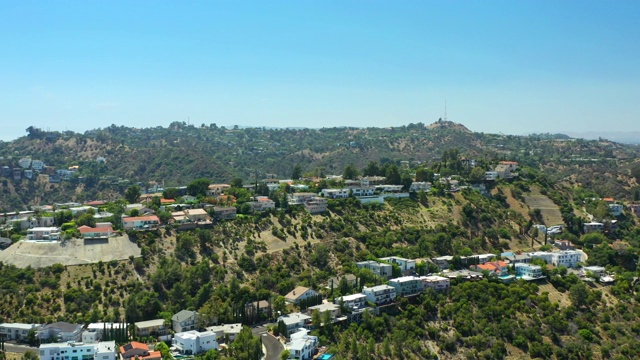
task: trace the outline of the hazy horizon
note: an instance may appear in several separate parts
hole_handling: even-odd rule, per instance
[[[511,134],[584,132],[639,132],[640,68],[634,63],[640,52],[639,2],[627,1],[608,3],[593,1],[573,2],[507,1],[469,2],[370,2],[281,2],[108,2],[102,3],[64,1],[56,2],[0,2],[0,79],[3,129],[0,140],[9,141],[24,135],[28,126],[59,131],[69,130],[80,132],[113,124],[135,127],[166,126],[175,120],[203,124],[280,127],[397,126],[420,122],[429,124],[444,116],[446,101],[448,119],[478,132]]]

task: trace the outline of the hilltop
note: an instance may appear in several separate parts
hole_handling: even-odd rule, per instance
[[[638,155],[639,148],[604,140],[559,139],[539,135],[519,136],[473,133],[462,125],[447,121],[439,121],[427,126],[421,123],[393,128],[334,128],[310,129],[224,128],[213,124],[197,126],[176,122],[165,128],[160,127],[141,129],[113,126],[80,134],[71,132],[47,132],[31,127],[28,135],[11,142],[0,142],[0,166],[6,166],[9,172],[0,174],[4,178],[0,183],[0,210],[11,211],[45,203],[73,201],[80,202],[97,199],[113,200],[121,196],[129,185],[137,183],[165,187],[183,186],[197,178],[207,178],[214,182],[226,182],[238,177],[246,183],[254,183],[272,175],[282,178],[290,177],[295,167],[300,166],[302,174],[309,177],[340,173],[350,164],[362,170],[370,161],[395,163],[406,162],[411,168],[439,164],[446,151],[456,149],[464,158],[477,160],[487,170],[499,160],[509,159],[542,171],[554,181],[565,181],[571,186],[586,185],[602,197],[632,198],[636,183],[630,175],[630,169]],[[47,167],[33,171],[30,180],[25,175],[14,181],[11,172],[23,157],[42,161]],[[69,174],[57,176],[56,171],[65,171],[74,168]]]

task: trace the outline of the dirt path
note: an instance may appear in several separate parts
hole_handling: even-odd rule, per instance
[[[124,235],[119,237],[113,237],[104,242],[99,243],[85,244],[84,239],[74,239],[61,243],[56,242],[52,243],[38,243],[21,241],[0,252],[0,262],[14,265],[20,268],[24,268],[30,266],[34,268],[38,268],[50,266],[56,263],[60,263],[64,265],[76,265],[127,259],[132,255],[138,258],[141,254],[141,249],[134,243],[129,240],[128,236]]]

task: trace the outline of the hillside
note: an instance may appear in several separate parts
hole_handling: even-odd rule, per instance
[[[414,170],[416,166],[432,167],[437,173],[446,151],[455,149],[460,156],[475,160],[487,170],[498,160],[508,159],[544,172],[553,181],[562,180],[573,186],[582,185],[605,197],[632,198],[637,185],[630,175],[631,166],[638,157],[638,148],[604,140],[594,141],[549,138],[540,135],[516,136],[475,133],[460,124],[439,121],[429,126],[420,123],[396,128],[337,128],[309,129],[223,128],[214,124],[197,126],[177,122],[166,128],[161,127],[142,129],[112,126],[79,134],[71,132],[49,133],[31,127],[28,135],[11,142],[0,142],[0,166],[7,166],[10,170],[18,167],[18,160],[25,157],[44,162],[48,168],[35,172],[32,179],[13,180],[11,173],[0,174],[1,210],[11,211],[45,203],[102,199],[112,200],[121,196],[131,183],[158,184],[164,187],[184,186],[194,179],[205,177],[216,183],[227,182],[236,177],[243,179],[245,183],[252,183],[274,174],[281,178],[289,178],[298,164],[305,176],[341,174],[347,165],[352,164],[360,171],[371,161],[383,163],[406,161]],[[65,170],[74,165],[79,166],[68,181],[52,182],[47,179],[58,170]],[[105,162],[96,162],[100,156]]]

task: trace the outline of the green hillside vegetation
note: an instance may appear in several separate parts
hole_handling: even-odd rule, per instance
[[[2,180],[3,206],[31,203],[22,191],[33,190],[39,201],[103,198],[135,195],[134,181],[166,180],[166,185],[191,185],[188,190],[204,202],[215,201],[203,195],[200,184],[231,181],[234,186],[226,192],[237,199],[238,219],[216,222],[212,228],[178,232],[170,226],[154,230],[127,233],[142,250],[141,258],[86,265],[20,269],[0,262],[0,322],[51,322],[136,321],[167,317],[185,308],[199,311],[201,324],[241,322],[248,324],[263,320],[247,314],[244,305],[257,300],[269,300],[275,313],[295,310],[282,297],[300,284],[320,291],[329,299],[359,291],[359,287],[385,282],[368,270],[357,269],[355,262],[393,255],[419,259],[453,254],[453,268],[461,267],[460,256],[548,248],[532,225],[544,222],[543,209],[529,207],[525,200],[533,195],[554,205],[566,227],[560,238],[570,240],[589,254],[587,265],[601,265],[616,273],[616,284],[606,287],[595,282],[587,284],[564,268],[544,269],[545,279],[535,283],[502,284],[489,277],[476,282],[455,282],[448,293],[427,292],[411,299],[403,298],[377,316],[365,315],[361,324],[327,325],[313,331],[340,358],[424,359],[435,358],[500,359],[504,358],[607,359],[639,358],[640,304],[637,263],[640,246],[640,230],[633,215],[626,213],[619,217],[617,231],[582,235],[587,213],[610,219],[598,197],[635,198],[635,149],[605,141],[563,141],[541,136],[518,137],[472,133],[443,123],[430,129],[418,124],[392,129],[334,129],[306,130],[224,129],[214,125],[195,127],[175,122],[171,127],[139,130],[113,126],[83,134],[50,134],[32,130],[29,136],[0,146],[2,153],[30,155],[60,167],[80,164],[80,174],[94,179],[46,184]],[[363,205],[355,199],[329,200],[327,214],[310,215],[300,206],[288,206],[285,195],[293,191],[287,184],[271,194],[259,183],[253,191],[272,197],[280,209],[257,214],[244,207],[251,193],[240,184],[257,182],[254,176],[273,172],[284,175],[358,174],[386,176],[389,182],[406,186],[413,180],[435,182],[432,193],[419,192],[406,199],[386,199],[385,204]],[[434,178],[434,173],[457,176],[463,186],[479,174],[462,160],[475,157],[482,172],[502,158],[521,162],[518,180],[487,182],[489,197],[467,188],[453,192]],[[358,289],[343,283],[333,288],[324,288],[329,278],[346,274],[356,274]],[[84,220],[62,212],[57,222],[67,223],[71,231]],[[102,207],[120,217],[125,204],[121,199]],[[309,180],[310,192],[339,184]],[[419,260],[418,273],[425,274],[436,270],[432,264]],[[96,156],[107,156],[107,164],[95,164]],[[598,158],[588,162],[576,161],[576,156]],[[0,235],[12,239],[13,228]],[[400,161],[424,160],[404,166]],[[231,358],[242,349],[228,351]],[[158,208],[159,197],[149,206]],[[247,336],[248,348],[256,344]]]
[[[357,170],[364,169],[371,160],[382,164],[408,161],[415,172],[416,160],[445,176],[460,171],[455,166],[463,153],[466,158],[477,160],[480,167],[488,170],[496,161],[508,159],[543,172],[554,181],[564,181],[573,186],[583,186],[603,197],[627,198],[640,197],[638,183],[632,175],[639,148],[603,140],[595,141],[566,139],[539,135],[519,136],[473,133],[457,123],[442,122],[430,127],[420,123],[394,128],[266,129],[262,128],[228,129],[213,124],[197,126],[176,122],[167,127],[141,129],[113,126],[80,134],[71,132],[47,132],[30,127],[26,136],[11,142],[0,142],[0,165],[16,168],[18,159],[24,156],[42,160],[49,166],[62,170],[78,164],[79,168],[72,180],[59,183],[25,179],[16,182],[10,179],[0,180],[0,208],[9,211],[43,203],[92,200],[98,198],[110,200],[121,197],[128,186],[138,182],[145,184],[156,182],[167,187],[185,185],[197,178],[208,178],[216,184],[237,177],[246,183],[254,183],[266,174],[276,174],[282,178],[290,177],[298,165],[298,173],[308,176],[342,173],[347,165],[353,164]],[[95,162],[98,156],[106,158],[106,163]]]

